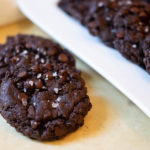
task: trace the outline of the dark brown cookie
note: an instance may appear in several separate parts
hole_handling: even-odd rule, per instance
[[[116,31],[116,38],[114,42],[115,48],[119,50],[123,56],[132,61],[143,67],[144,67],[143,59],[144,57],[143,51],[142,47],[143,41],[147,34],[150,33],[150,21],[149,23],[150,17],[150,7],[147,3],[141,2],[135,2],[131,4],[133,5],[128,5],[123,7],[116,15],[114,19],[114,27]]]
[[[133,1],[137,1],[135,0],[95,0],[95,3],[94,0],[92,4],[90,7],[88,15],[85,18],[85,24],[88,28],[91,34],[96,36],[100,37],[103,42],[107,45],[111,47],[114,47],[113,41],[115,40],[116,31],[113,24],[113,20],[117,12],[123,7],[127,5],[132,5]]]
[[[9,124],[16,128],[16,130],[31,138],[41,140],[53,140],[58,139],[63,137],[69,133],[75,131],[79,127],[83,125],[84,121],[84,117],[91,108],[91,104],[87,95],[87,90],[84,82],[80,75],[80,71],[77,70],[74,65],[74,59],[67,51],[63,49],[57,44],[49,40],[34,36],[23,35],[19,35],[15,37],[9,37],[6,44],[0,46],[0,112],[2,116],[6,119]]]

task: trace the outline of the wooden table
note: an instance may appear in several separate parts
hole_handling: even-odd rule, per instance
[[[94,71],[81,61],[77,59],[77,66],[82,72],[83,77],[85,80],[88,88],[88,92],[92,102],[93,106],[92,110],[90,111],[85,120],[85,125],[75,132],[61,140],[52,142],[44,142],[44,143],[32,140],[15,131],[15,129],[11,127],[5,121],[1,116],[0,119],[0,150],[63,150],[124,150],[150,150],[150,119],[142,112],[126,97],[101,76]],[[0,27],[0,42],[3,43],[8,35],[14,35],[18,33],[22,33],[39,35],[45,37],[49,37],[38,28],[29,21],[24,19],[23,21],[10,25],[4,27]]]

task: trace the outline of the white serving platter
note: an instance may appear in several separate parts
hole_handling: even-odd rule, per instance
[[[18,4],[21,10],[29,19],[43,30],[61,44],[68,49],[74,54],[81,59],[95,70],[109,81],[117,88],[136,104],[142,111],[150,117],[150,75],[145,71],[136,65],[130,62],[121,56],[117,51],[106,46],[97,38],[94,37],[89,34],[87,29],[81,25],[75,20],[67,15],[61,10],[57,6],[58,0],[18,0]]]

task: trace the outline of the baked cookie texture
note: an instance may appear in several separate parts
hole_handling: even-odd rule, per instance
[[[113,21],[116,14],[123,6],[130,5],[132,2],[128,0],[95,0],[97,1],[93,1],[93,6],[92,4],[87,15],[85,18],[85,24],[88,28],[90,32],[92,35],[100,37],[103,42],[107,45],[111,47],[114,47],[113,41],[114,41],[116,33],[116,31],[114,27]]]
[[[8,38],[6,43],[0,46],[0,111],[1,115],[5,118],[10,125],[16,128],[16,130],[31,138],[39,140],[52,140],[59,139],[70,133],[74,131],[84,124],[84,117],[88,112],[91,108],[91,104],[88,96],[84,81],[81,77],[81,73],[75,67],[75,62],[73,57],[67,50],[63,49],[57,44],[49,40],[39,37],[35,36],[23,35],[16,35],[18,36]]]
[[[150,5],[146,4],[148,3],[140,2],[135,2],[130,5],[125,6],[122,8],[120,10],[116,15],[114,19],[114,27],[116,31],[116,37],[114,41],[114,47],[120,51],[122,55],[126,57],[128,59],[145,68],[143,60],[144,59],[144,55],[142,46],[146,36],[149,34],[150,30],[150,21],[149,23],[150,17]]]
[[[125,57],[145,69],[150,73],[150,68],[149,70],[150,65],[149,46],[150,46],[149,42],[150,28],[150,5],[146,2],[149,2],[149,0],[91,0],[86,10],[82,16],[82,24],[84,24],[88,29],[92,35],[97,36],[107,45],[116,49]],[[83,8],[87,0],[83,0],[82,2],[78,0],[78,7],[80,4]],[[73,0],[68,0],[69,2],[65,4],[65,7],[70,7],[70,3],[72,3],[72,9],[74,5],[72,1]],[[62,10],[67,11],[60,5],[63,1],[67,1],[65,0],[60,0],[59,5]],[[74,10],[78,12],[77,3],[75,8],[74,6]],[[70,15],[74,17],[74,12],[70,11]],[[80,9],[80,14],[82,14],[82,10]]]

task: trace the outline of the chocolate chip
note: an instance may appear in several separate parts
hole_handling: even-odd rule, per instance
[[[53,79],[53,73],[52,72],[48,72],[44,74],[44,78]]]
[[[20,93],[19,95],[19,99],[23,100],[21,99],[23,99],[27,101],[28,100],[28,96],[24,93]]]
[[[25,93],[20,93],[18,97],[22,102],[23,106],[27,106],[27,102],[29,98]]]
[[[133,7],[132,9],[131,7],[131,12],[136,13],[140,12],[139,11],[139,9],[135,7]]]
[[[145,12],[140,12],[139,16],[144,18],[148,16],[147,15]]]
[[[39,66],[37,65],[33,66],[30,68],[35,72],[39,72],[40,70],[39,71]]]
[[[35,82],[36,89],[37,88],[41,89],[43,87],[43,83],[41,79],[37,80]]]
[[[23,78],[27,77],[27,71],[23,71],[19,73],[18,76],[19,78]]]
[[[49,63],[47,63],[43,65],[43,67],[49,70],[52,70],[52,65]]]
[[[58,58],[60,60],[58,61],[64,62],[68,62],[68,58],[67,55],[62,53],[63,54],[60,54]]]
[[[124,37],[124,33],[122,32],[117,32],[117,37],[119,38],[123,38]]]
[[[72,73],[71,72],[70,77],[76,79],[74,78],[78,78],[78,73]]]
[[[57,52],[57,50],[53,49],[50,50],[46,53],[51,56],[55,55]]]

